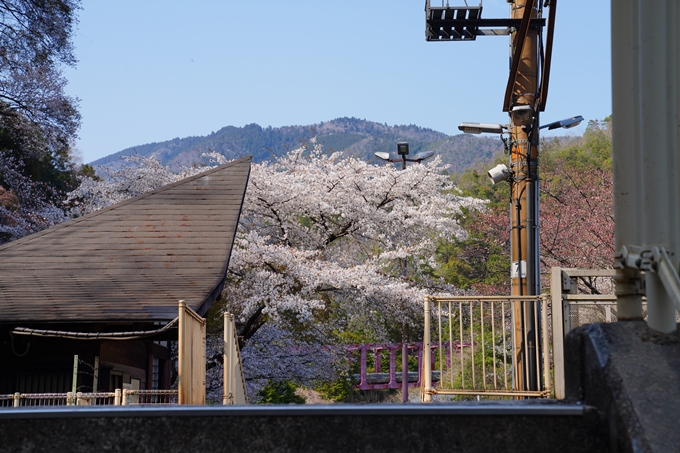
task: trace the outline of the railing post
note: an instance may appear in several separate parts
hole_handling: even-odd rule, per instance
[[[74,405],[74,396],[73,392],[67,392],[67,396],[66,401],[67,406],[71,406]]]
[[[432,397],[429,392],[432,386],[431,361],[431,350],[430,346],[431,342],[430,333],[430,301],[429,296],[424,296],[424,325],[423,348],[423,373],[424,375],[422,391],[422,400],[425,402],[432,402]]]
[[[229,342],[233,337],[231,330],[231,324],[229,321],[229,314],[225,311],[223,317],[224,322],[223,353],[224,353],[222,363],[223,367],[222,388],[222,405],[225,406],[231,402],[230,399],[231,394],[229,390],[231,387],[231,371],[232,367],[231,358],[231,354],[228,353],[227,349],[229,346]]]
[[[418,380],[416,385],[420,387],[422,387],[423,377],[423,371],[422,367],[423,359],[423,353],[422,342],[419,347],[418,345],[417,348],[417,359],[418,363],[417,367],[418,373]]]
[[[552,311],[553,352],[554,380],[555,398],[559,400],[566,398],[565,387],[564,348],[564,322],[563,315],[564,313],[562,291],[562,269],[558,267],[552,267],[551,272],[551,282],[550,289],[551,293]]]
[[[13,407],[20,407],[20,403],[21,395],[19,392],[15,392],[17,393],[14,393],[13,403]]]
[[[548,300],[549,296],[543,295],[541,300],[542,304],[542,317],[541,321],[542,327],[542,342],[543,360],[544,390],[549,394],[551,388],[550,375],[550,365],[549,361],[550,359],[549,352],[548,315],[547,316]]]
[[[120,406],[121,404],[121,389],[115,389],[114,394],[114,406]]]
[[[397,348],[391,347],[389,349],[390,356],[389,354],[389,379],[388,388],[397,388],[396,377],[396,352]]]
[[[367,351],[365,345],[360,347],[360,384],[359,388],[363,390],[368,389],[367,374],[366,365],[367,367],[366,360],[366,355]]]

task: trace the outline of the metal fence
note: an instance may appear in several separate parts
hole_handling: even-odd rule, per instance
[[[47,393],[19,393],[0,395],[0,408],[17,407],[75,406],[117,406],[171,404],[177,404],[177,390],[141,390],[117,389],[113,392],[93,392],[87,393],[83,392]]]
[[[72,393],[15,393],[13,394],[0,395],[0,407],[19,407],[42,406],[62,406],[69,405]]]
[[[548,308],[548,296],[540,295],[520,297],[494,296],[474,297],[466,296],[425,298],[425,320],[424,343],[438,347],[438,357],[434,357],[435,367],[439,368],[441,379],[438,386],[434,387],[429,379],[429,370],[425,369],[422,391],[422,400],[431,401],[432,395],[468,395],[505,397],[524,396],[544,397],[550,395],[550,366],[548,330],[540,326],[547,326]],[[518,358],[516,345],[534,344],[534,348],[521,351],[523,361]],[[537,328],[518,330],[514,327],[521,323],[530,322]],[[533,381],[535,390],[527,390],[527,386],[519,383]],[[429,367],[432,359],[424,356],[423,367]],[[432,349],[425,346],[424,350],[427,357]],[[430,322],[431,315],[436,321],[433,327]],[[445,350],[454,351],[445,355]],[[529,366],[531,361],[536,366]]]
[[[134,405],[146,405],[169,404],[178,404],[178,390],[137,390],[123,389],[121,396],[121,405],[125,406]]]
[[[564,377],[564,352],[563,339],[570,330],[585,324],[618,321],[617,301],[615,291],[614,277],[616,272],[614,269],[582,269],[553,267],[551,271],[551,296],[554,309],[551,321],[553,345],[554,379],[555,397],[560,400],[566,396]],[[643,296],[643,318],[647,318],[647,309],[646,298]],[[676,322],[680,322],[680,314],[676,312]]]

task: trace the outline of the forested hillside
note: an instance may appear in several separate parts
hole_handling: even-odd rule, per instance
[[[477,162],[485,161],[502,150],[502,143],[498,138],[463,135],[450,136],[433,130],[412,125],[406,126],[391,126],[354,118],[341,118],[330,121],[308,126],[264,127],[254,124],[241,127],[228,126],[203,137],[176,138],[165,142],[146,144],[126,149],[93,162],[93,166],[104,165],[115,168],[123,163],[118,157],[137,154],[149,157],[156,157],[161,163],[174,169],[200,162],[207,162],[202,154],[213,150],[228,159],[252,155],[255,162],[270,160],[273,154],[281,155],[315,136],[326,151],[338,151],[348,156],[354,156],[370,162],[379,161],[374,156],[374,152],[394,152],[398,141],[409,141],[411,154],[423,151],[435,151],[446,164],[450,164],[452,173],[464,171]]]

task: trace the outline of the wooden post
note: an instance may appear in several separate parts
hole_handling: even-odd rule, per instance
[[[231,329],[232,326],[230,321],[229,314],[225,312],[223,316],[224,324],[224,343],[223,370],[224,374],[223,381],[223,405],[233,405],[234,403],[233,385],[234,375],[233,371],[234,363],[232,362],[233,354],[229,354],[228,342],[232,340],[234,334]]]
[[[179,304],[178,343],[178,404],[206,405],[206,326],[205,319],[201,317],[186,305],[184,301],[180,299]]]
[[[223,405],[248,404],[247,393],[238,343],[238,338],[233,314],[224,313],[224,376]]]
[[[422,401],[427,402],[432,402],[432,396],[429,392],[432,386],[431,359],[431,352],[430,345],[431,341],[430,336],[430,300],[428,296],[424,296],[424,325],[423,348],[423,381],[421,394]]]

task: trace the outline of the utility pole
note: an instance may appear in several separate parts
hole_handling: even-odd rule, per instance
[[[512,74],[516,70],[514,80],[509,80],[506,92],[510,92],[510,99],[506,99],[504,111],[510,111],[510,165],[514,176],[511,180],[511,296],[540,295],[540,267],[538,225],[538,113],[536,108],[538,95],[538,31],[531,28],[524,30],[520,28],[511,34]],[[539,390],[536,382],[535,339],[534,307],[517,301],[513,305],[514,327],[515,378],[520,390]],[[511,5],[511,18],[522,19],[530,9],[531,18],[536,18],[537,12],[534,6],[535,0],[516,0]]]
[[[510,117],[509,131],[510,175],[511,190],[510,211],[511,243],[511,296],[531,296],[540,294],[539,213],[538,161],[539,151],[539,112],[544,110],[547,97],[551,60],[556,0],[508,0],[511,10],[509,19],[481,19],[482,6],[453,7],[448,6],[434,7],[426,0],[426,41],[466,41],[475,40],[477,36],[509,35],[511,60],[503,107]],[[537,360],[536,329],[541,327],[533,320],[540,319],[539,307],[518,301],[513,303],[513,318],[514,326],[513,345],[515,390],[539,390],[541,383],[536,371],[539,367]],[[545,50],[543,46],[543,30],[545,23],[542,13],[544,6],[549,6],[549,14]]]

